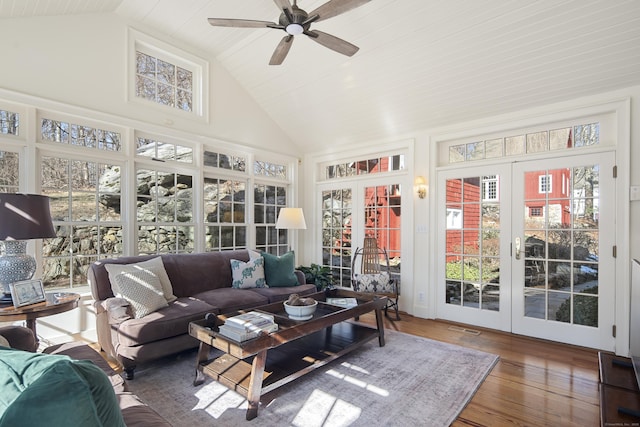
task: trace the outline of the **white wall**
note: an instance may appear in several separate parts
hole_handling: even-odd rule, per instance
[[[209,114],[205,121],[183,118],[184,114],[166,113],[157,108],[148,108],[143,105],[126,101],[127,40],[128,24],[114,14],[88,15],[61,16],[3,19],[0,25],[0,40],[3,40],[2,63],[0,67],[0,87],[9,90],[163,126],[170,122],[172,128],[254,147],[268,148],[276,152],[298,155],[300,150],[294,143],[219,64],[205,53],[192,50],[175,41],[156,34],[148,34],[209,62]]]

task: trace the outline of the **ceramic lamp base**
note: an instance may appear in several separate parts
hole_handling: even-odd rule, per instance
[[[26,249],[28,241],[24,240],[7,240],[3,242],[4,246],[4,253],[0,257],[0,283],[2,287],[3,294],[0,298],[0,304],[12,304],[10,284],[20,281],[31,279],[35,273],[37,265],[34,257],[26,253]]]

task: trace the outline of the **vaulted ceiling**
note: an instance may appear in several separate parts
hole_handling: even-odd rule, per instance
[[[61,14],[116,13],[131,23],[192,45],[216,58],[288,135],[306,151],[315,151],[331,145],[395,139],[409,136],[418,131],[640,84],[640,0],[373,0],[342,15],[313,24],[312,28],[331,34],[357,45],[360,49],[351,59],[324,47],[303,36],[297,36],[283,65],[268,66],[271,54],[285,33],[279,30],[263,28],[224,28],[209,26],[207,17],[248,19],[278,22],[279,11],[274,0],[108,0],[89,2],[82,0],[1,0],[0,18]],[[323,4],[326,0],[298,0],[298,6],[308,12]]]

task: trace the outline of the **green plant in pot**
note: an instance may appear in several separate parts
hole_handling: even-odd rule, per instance
[[[332,285],[332,276],[330,268],[326,266],[323,266],[312,263],[310,266],[299,266],[297,269],[303,272],[305,276],[305,282],[308,284],[314,284],[319,292],[320,291]]]

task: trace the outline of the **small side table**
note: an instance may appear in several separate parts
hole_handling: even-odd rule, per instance
[[[57,292],[55,293],[46,293],[46,301],[22,307],[16,308],[12,305],[6,306],[0,306],[0,322],[7,322],[25,320],[27,328],[31,329],[37,341],[36,322],[37,318],[48,316],[69,311],[77,307],[80,299],[80,295],[76,293],[71,293]]]

